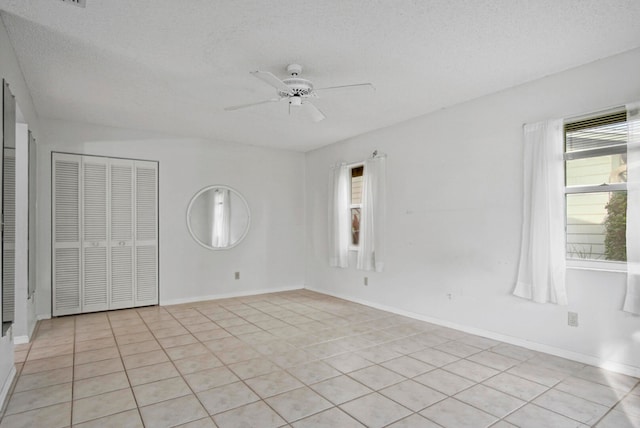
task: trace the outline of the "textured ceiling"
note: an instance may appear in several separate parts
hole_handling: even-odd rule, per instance
[[[636,0],[303,0],[287,1],[265,0],[88,0],[84,9],[56,0],[0,0],[0,10],[40,117],[63,119],[305,151],[344,139],[640,46],[640,2]],[[285,78],[285,65],[295,62],[304,65],[303,75],[318,87],[365,82],[374,83],[376,91],[324,97],[314,102],[328,118],[315,124],[299,111],[289,116],[286,103],[275,103],[235,112],[223,111],[224,107],[272,98],[276,91],[248,73],[259,68]]]

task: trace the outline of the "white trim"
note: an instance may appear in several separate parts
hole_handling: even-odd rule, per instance
[[[36,318],[38,321],[43,320],[51,319],[51,313],[47,313],[43,314],[38,314],[36,317]],[[35,330],[35,327],[34,328]]]
[[[627,191],[627,183],[603,183],[605,184],[593,185],[587,185],[565,186],[565,194],[568,195],[578,194],[593,193],[607,193],[616,192]]]
[[[30,342],[33,337],[37,324],[37,320],[32,326],[30,331],[29,331],[27,335],[18,336],[14,336],[13,342],[15,345],[22,344],[26,344]]]
[[[586,364],[602,368],[615,372],[635,377],[640,377],[640,367],[632,366],[601,359],[595,356],[574,352],[559,348],[535,342],[482,329],[467,326],[448,321],[398,309],[390,306],[374,303],[366,300],[355,298],[337,293],[332,293],[310,287],[306,287],[308,290],[354,302],[385,311],[400,315],[473,334],[536,351],[553,355]]]
[[[4,383],[0,392],[0,415],[2,415],[5,409],[6,405],[6,401],[10,392],[17,374],[17,369],[13,365]]]
[[[305,287],[301,285],[299,286],[295,286],[276,288],[260,289],[227,293],[216,294],[210,295],[176,299],[169,299],[165,300],[161,299],[160,306],[176,305],[179,304],[201,302],[209,300],[223,299],[227,298],[242,297],[273,293],[288,291],[302,290]]]
[[[13,340],[14,345],[25,344],[29,343],[29,336],[27,335],[24,335],[20,336],[15,336]]]
[[[568,269],[583,270],[588,270],[610,272],[627,273],[627,262],[595,260],[566,258],[566,266]]]

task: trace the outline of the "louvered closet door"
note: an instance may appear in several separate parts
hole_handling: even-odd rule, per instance
[[[81,196],[80,192],[81,160],[79,156],[54,153],[52,160],[53,188],[52,194],[53,224],[52,236],[53,248],[53,315],[57,316],[81,312],[81,255],[80,210]]]
[[[83,264],[83,276],[82,313],[109,309],[109,259],[108,222],[109,218],[108,207],[108,159],[104,158],[85,156],[82,161],[82,208],[83,252],[82,256]]]
[[[157,163],[153,162],[135,161],[135,288],[135,306],[153,305],[158,303],[158,239],[157,234],[158,226],[157,173],[158,175]]]
[[[110,309],[117,309],[134,306],[134,256],[133,252],[134,212],[134,191],[133,184],[134,162],[129,160],[111,159],[110,164],[110,253],[111,251]]]
[[[2,267],[2,279],[4,292],[2,296],[2,321],[15,320],[15,211],[15,149],[7,147],[4,151],[3,197],[4,217],[4,233],[2,251],[2,256],[3,260]]]

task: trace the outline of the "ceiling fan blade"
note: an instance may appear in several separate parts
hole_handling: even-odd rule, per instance
[[[313,89],[315,93],[322,94],[332,92],[336,92],[346,90],[371,90],[375,91],[375,87],[370,83],[363,83],[359,84],[345,85]]]
[[[258,102],[227,107],[223,109],[226,111],[234,111],[254,106],[274,102],[278,102],[282,100],[282,98],[274,98],[272,99],[266,100]]]
[[[315,105],[310,102],[306,101],[307,102],[303,102],[303,104],[314,122],[318,122],[324,120],[326,117],[322,111],[318,109]]]
[[[289,95],[293,95],[292,89],[281,80],[271,73],[257,70],[259,71],[249,72],[255,77],[256,77],[275,88],[279,91],[285,93]]]

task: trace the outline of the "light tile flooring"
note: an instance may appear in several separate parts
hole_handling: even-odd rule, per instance
[[[0,427],[214,427],[332,427],[514,427],[640,427],[640,389],[638,379],[404,317],[305,290],[172,306],[143,308],[59,318],[40,322],[33,344],[19,346],[16,355],[19,376]]]

